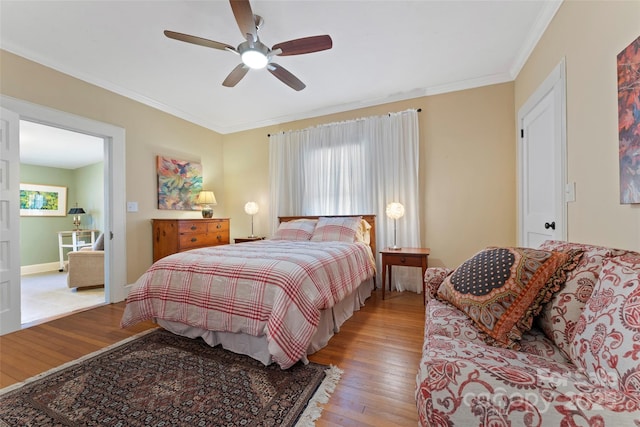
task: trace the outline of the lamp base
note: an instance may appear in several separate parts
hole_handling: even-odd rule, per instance
[[[395,245],[392,247],[387,248],[390,250],[401,250],[402,248]]]
[[[204,218],[212,218],[213,216],[213,210],[211,207],[205,206],[204,206],[201,211],[203,219]]]

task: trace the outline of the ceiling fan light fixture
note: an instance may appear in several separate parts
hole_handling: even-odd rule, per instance
[[[260,50],[248,49],[241,54],[241,58],[243,63],[247,66],[253,69],[260,69],[265,68],[268,63],[268,57],[262,52]]]

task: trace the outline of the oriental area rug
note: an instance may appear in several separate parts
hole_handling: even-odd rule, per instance
[[[252,358],[227,351],[219,347],[211,347],[199,339],[184,338],[160,329],[137,336],[13,386],[0,390],[0,426],[288,426],[312,426],[320,414],[322,403],[326,403],[342,373],[340,369],[312,363],[305,365],[300,362],[285,371],[275,364],[266,367]]]

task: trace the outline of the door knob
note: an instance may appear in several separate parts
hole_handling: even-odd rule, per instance
[[[546,229],[550,229],[555,230],[555,221],[550,223],[546,222],[544,225],[545,230]]]

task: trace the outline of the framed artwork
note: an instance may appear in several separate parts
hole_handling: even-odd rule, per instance
[[[20,216],[66,216],[66,211],[67,187],[45,185],[29,184],[20,183]]]
[[[158,194],[158,209],[165,210],[200,210],[201,208],[196,202],[197,197],[202,188],[202,165],[199,163],[173,159],[161,156],[157,156]]]
[[[627,47],[617,55],[618,104],[620,189],[620,202],[624,204],[640,203],[640,36]]]

